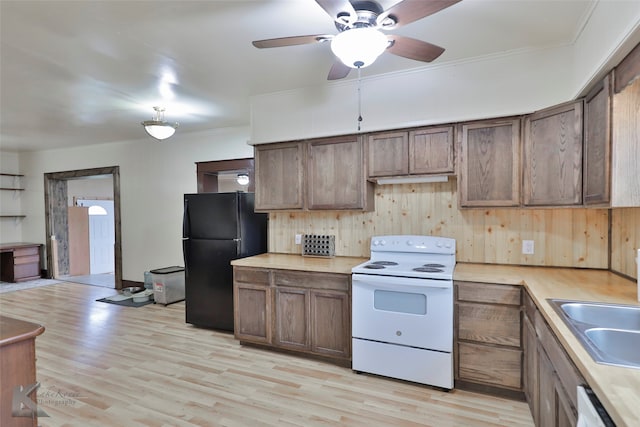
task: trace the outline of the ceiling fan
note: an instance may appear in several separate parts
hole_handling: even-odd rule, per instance
[[[336,80],[346,77],[352,68],[363,68],[374,62],[377,57],[385,51],[395,55],[424,62],[431,62],[442,54],[445,49],[427,42],[403,36],[383,33],[379,30],[391,30],[431,15],[462,0],[403,0],[385,10],[378,2],[370,0],[315,0],[335,22],[339,34],[335,35],[328,34],[285,37],[253,41],[253,45],[258,48],[268,48],[307,44],[330,42],[332,50],[337,57],[329,72],[328,80]]]

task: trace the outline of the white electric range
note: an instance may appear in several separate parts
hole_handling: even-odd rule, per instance
[[[400,235],[396,236],[377,236],[372,238],[370,260],[352,268],[352,370],[359,372],[366,372],[435,386],[447,389],[453,389],[453,273],[455,266],[455,239],[430,236]]]

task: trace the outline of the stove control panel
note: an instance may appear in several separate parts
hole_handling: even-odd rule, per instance
[[[396,236],[373,236],[371,242],[371,251],[425,253],[432,253],[455,254],[455,239],[443,237],[432,236],[402,235]]]

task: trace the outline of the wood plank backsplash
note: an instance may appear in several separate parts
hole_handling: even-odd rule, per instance
[[[301,253],[300,245],[295,245],[294,234],[328,234],[336,236],[336,256],[368,256],[371,235],[405,234],[434,235],[456,238],[457,244],[457,261],[462,262],[548,266],[564,266],[586,268],[608,268],[609,228],[609,210],[588,208],[546,209],[457,209],[456,179],[443,183],[389,185],[376,187],[375,212],[333,211],[270,212],[269,235],[269,248],[270,252]],[[640,240],[637,233],[640,220],[637,208],[629,220],[623,214],[620,220],[620,241],[629,233],[624,224],[630,221],[629,227],[635,228],[635,246]],[[534,240],[535,255],[525,255],[521,253],[522,240]],[[629,262],[620,260],[620,265],[625,265]]]
[[[635,261],[637,255],[637,251],[640,246],[640,208],[611,209],[611,270],[633,278],[637,278],[637,267]]]

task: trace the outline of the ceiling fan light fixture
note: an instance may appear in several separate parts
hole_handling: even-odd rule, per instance
[[[331,43],[331,48],[334,54],[347,66],[353,68],[363,68],[372,64],[385,50],[388,46],[389,42],[386,36],[375,28],[369,27],[362,28],[354,28],[343,31],[334,37]]]
[[[148,135],[157,140],[161,141],[171,137],[175,133],[178,123],[174,123],[172,124],[164,121],[164,107],[154,107],[155,112],[154,119],[141,122]]]

